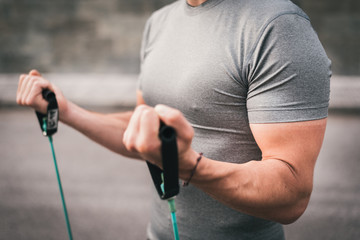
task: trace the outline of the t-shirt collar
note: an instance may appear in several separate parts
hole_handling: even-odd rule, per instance
[[[188,0],[182,0],[184,3],[185,12],[190,15],[196,15],[206,11],[210,9],[218,4],[225,0],[208,0],[200,5],[195,7],[188,4],[187,1]]]

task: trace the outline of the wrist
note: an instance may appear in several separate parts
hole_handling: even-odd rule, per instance
[[[69,102],[65,99],[62,99],[61,104],[59,104],[59,120],[62,122],[66,124],[68,124],[71,122],[72,116],[73,114],[77,112],[77,110],[73,108],[76,108],[76,105],[71,102]]]
[[[196,172],[192,172],[198,167],[198,161],[200,154],[195,151],[192,149],[191,149],[182,157],[180,157],[179,162],[179,178],[186,182],[196,174]]]
[[[190,174],[189,178],[185,181],[183,182],[183,186],[185,187],[189,185],[190,182],[194,176],[196,172],[198,166],[203,156],[203,153],[199,153],[199,155],[196,161],[196,163]]]

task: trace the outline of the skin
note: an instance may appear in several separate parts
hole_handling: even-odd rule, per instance
[[[322,143],[326,126],[326,118],[320,120],[286,123],[258,124],[250,124],[251,131],[262,153],[262,161],[252,161],[242,164],[237,164],[217,161],[203,156],[190,183],[224,204],[234,209],[251,215],[285,224],[291,223],[300,217],[305,210],[309,201],[312,189],[314,168]],[[20,75],[16,101],[20,105],[31,107],[38,111],[45,113],[47,104],[41,95],[42,90],[47,88],[55,92],[58,101],[60,121],[74,128],[96,142],[121,155],[137,159],[147,160],[161,167],[160,142],[158,135],[160,120],[166,124],[175,128],[177,135],[177,140],[179,155],[179,177],[187,181],[199,155],[191,147],[191,143],[194,136],[194,130],[179,110],[162,105],[158,105],[154,108],[147,106],[140,91],[137,92],[137,107],[131,112],[108,114],[102,114],[88,111],[67,100],[59,89],[41,76],[38,71],[33,70],[28,74]],[[187,0],[188,4],[192,6],[198,6],[207,0]]]
[[[237,164],[217,161],[204,156],[200,162],[191,183],[224,204],[237,210],[254,216],[279,222],[285,224],[294,222],[305,210],[309,200],[312,189],[314,166],[322,144],[326,125],[326,119],[289,123],[257,124],[250,124],[251,129],[257,143],[263,154],[261,161],[252,161],[242,164]],[[178,110],[162,105],[158,105],[154,108],[146,106],[141,92],[137,92],[138,105],[133,112],[129,112],[110,114],[102,114],[88,111],[74,104],[66,99],[58,88],[42,77],[35,69],[28,74],[24,74],[20,76],[17,94],[17,104],[31,107],[38,111],[46,112],[47,103],[42,99],[41,90],[47,88],[55,92],[59,105],[60,121],[81,132],[91,139],[113,151],[125,156],[138,159],[147,160],[161,167],[160,146],[160,140],[157,138],[160,120],[176,129],[179,153],[179,175],[181,179],[187,180],[199,154],[191,148],[191,142],[194,135],[194,131],[190,124]]]
[[[195,7],[198,6],[207,1],[208,0],[187,0],[187,3],[190,5]]]
[[[254,216],[279,222],[283,224],[290,224],[299,218],[305,210],[309,201],[312,189],[314,166],[322,144],[326,125],[326,119],[289,123],[259,124],[249,124],[256,141],[262,152],[262,161],[252,161],[242,164],[237,164],[217,161],[205,157],[201,160],[193,177],[191,183],[224,204],[237,210]],[[177,133],[179,153],[179,175],[183,180],[187,180],[194,166],[199,155],[191,147],[191,141],[195,132],[192,127],[178,110],[162,105],[158,105],[154,108],[145,105],[141,105],[136,108],[124,135],[123,142],[129,151],[139,153],[143,159],[147,159],[161,167],[161,160],[159,150],[160,143],[157,137],[157,133],[159,125],[159,119],[168,125],[174,127]]]

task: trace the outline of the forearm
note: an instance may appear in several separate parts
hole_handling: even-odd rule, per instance
[[[92,112],[82,108],[70,102],[67,102],[66,112],[60,112],[60,121],[75,129],[99,144],[115,152],[127,157],[135,158],[139,158],[138,154],[127,151],[123,144],[122,137],[123,139],[123,134],[128,124],[130,118],[133,112],[126,112],[110,114],[104,114]]]
[[[222,162],[206,158],[206,154],[198,164],[194,176],[192,173],[199,156],[190,146],[194,136],[194,130],[189,122],[185,118],[180,111],[163,105],[158,105],[153,108],[146,106],[137,108],[131,119],[125,135],[124,142],[128,150],[139,153],[154,164],[161,166],[160,143],[158,136],[158,126],[160,121],[174,128],[177,134],[177,142],[179,157],[179,177],[187,182],[192,175],[191,183],[214,198],[230,207],[247,214],[279,222],[284,224],[294,222],[305,210],[309,200],[312,188],[314,166],[321,147],[326,125],[326,119],[298,122],[263,124],[250,124],[254,138],[262,153],[262,161],[251,161],[241,164]]]
[[[302,214],[306,207],[308,202],[311,190],[305,187],[306,184],[299,183],[295,173],[293,173],[287,164],[279,160],[274,159],[270,159],[263,161],[253,161],[243,164],[236,164],[216,161],[205,158],[201,160],[191,183],[222,203],[236,210],[255,216],[283,223],[289,223],[294,221]]]

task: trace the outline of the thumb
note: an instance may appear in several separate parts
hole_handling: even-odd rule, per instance
[[[37,76],[41,76],[41,74],[35,69],[34,69],[30,71],[29,74],[30,75]]]
[[[53,85],[46,80],[44,79],[46,82],[43,82],[41,85],[43,90],[44,89],[48,89],[52,91],[53,92],[55,92],[55,89]],[[30,76],[33,76],[42,77],[42,76],[39,71],[35,70],[37,69],[32,69],[29,73]]]
[[[188,133],[193,136],[193,131],[191,126],[190,124],[179,110],[169,107],[165,105],[160,104],[155,106],[155,110],[160,118],[164,123],[165,124],[169,126],[174,127],[178,135],[178,136],[184,134],[184,138],[188,137],[192,138],[192,136],[187,136],[187,132]]]

